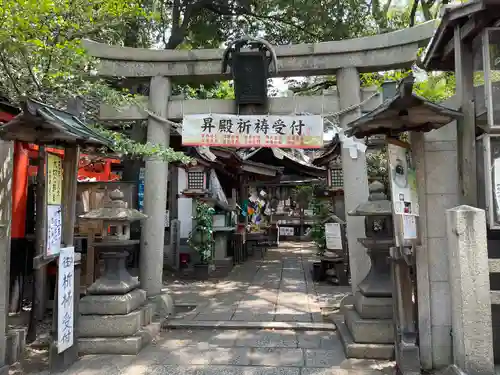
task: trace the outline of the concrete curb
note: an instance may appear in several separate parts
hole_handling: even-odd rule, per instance
[[[337,329],[336,325],[332,323],[320,323],[298,322],[261,322],[227,321],[193,321],[173,320],[169,320],[162,325],[162,329],[242,329],[258,329],[281,330],[310,331],[336,331]]]

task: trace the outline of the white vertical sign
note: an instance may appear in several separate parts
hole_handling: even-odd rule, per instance
[[[60,250],[61,246],[62,238],[62,224],[61,205],[47,205],[47,256],[53,256],[58,254]]]
[[[325,223],[325,229],[326,245],[327,249],[332,250],[339,249],[339,250],[343,249],[342,242],[342,236],[341,227],[339,223]]]
[[[58,353],[62,352],[69,348],[73,345],[74,317],[74,247],[66,247],[60,249],[59,257],[58,278],[58,337],[57,341]]]

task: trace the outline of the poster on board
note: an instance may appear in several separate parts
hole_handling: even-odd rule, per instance
[[[48,153],[46,155],[46,164],[47,168],[46,177],[46,195],[47,203],[45,215],[46,215],[46,247],[45,256],[50,257],[56,256],[60,253],[62,238],[62,184],[63,178],[62,157],[56,154]]]
[[[419,214],[418,192],[417,191],[416,170],[411,155],[411,149],[403,143],[399,144],[392,143],[388,143],[388,154],[391,198],[393,209],[396,238],[396,245],[399,246],[402,241],[418,239],[418,231],[417,222]]]
[[[58,155],[50,153],[47,153],[46,166],[47,164],[47,181],[46,185],[47,189],[47,205],[61,205],[62,201],[62,183],[63,175],[62,162],[62,158]]]
[[[47,244],[46,255],[49,257],[55,256],[59,254],[61,248],[62,236],[62,224],[61,205],[48,205],[47,208]]]
[[[418,197],[416,181],[416,172],[412,161],[410,149],[389,142],[388,147],[388,156],[389,160],[391,192],[394,214],[401,214],[419,216],[419,212]]]

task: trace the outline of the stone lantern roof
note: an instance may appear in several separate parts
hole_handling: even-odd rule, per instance
[[[117,221],[132,222],[142,220],[147,218],[148,216],[135,209],[128,208],[127,204],[124,200],[124,194],[118,189],[116,189],[109,194],[109,200],[105,202],[103,207],[95,209],[79,217],[82,219],[89,220]]]
[[[355,208],[355,209],[348,213],[348,215],[353,216],[388,216],[392,215],[392,202],[386,199],[384,192],[384,188],[383,184],[378,181],[374,181],[369,187],[370,194],[367,202],[362,203]]]

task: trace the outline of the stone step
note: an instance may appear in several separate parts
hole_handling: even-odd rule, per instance
[[[109,337],[87,338],[79,338],[78,341],[80,355],[108,354],[117,355],[135,355],[139,353],[143,346],[143,341],[141,336],[133,336],[131,337]]]
[[[97,337],[127,337],[132,336],[141,329],[144,316],[143,310],[142,309],[123,315],[82,315],[78,320],[78,326],[79,336],[88,338]]]
[[[141,328],[135,335],[127,337],[101,337],[87,338],[81,337],[78,339],[79,349],[79,354],[82,355],[103,354],[124,355],[137,355],[145,346],[149,345],[152,341],[160,332],[160,323],[151,323],[151,324]]]
[[[340,312],[344,315],[346,324],[353,338],[355,343],[378,344],[390,344],[394,342],[394,328],[392,319],[362,319],[352,305],[343,305]]]
[[[500,305],[500,291],[496,290],[491,290],[490,292],[490,296],[491,304],[494,305]]]
[[[394,344],[372,344],[356,343],[353,338],[347,326],[341,318],[335,318],[334,321],[337,327],[337,331],[344,348],[345,354],[347,358],[364,359],[369,359],[394,360]]]
[[[293,322],[256,322],[234,321],[198,321],[178,320],[174,319],[165,321],[162,326],[162,329],[229,329],[257,329],[284,330],[307,331],[336,331],[336,324],[328,323]]]

